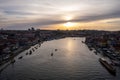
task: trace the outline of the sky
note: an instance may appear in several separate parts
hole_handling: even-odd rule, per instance
[[[45,29],[54,30],[59,29],[64,30],[68,29],[69,30],[80,30],[86,29],[103,30],[109,30],[111,31],[120,30],[120,0],[0,0],[0,28],[13,30],[25,30],[31,27],[33,27],[36,29]]]

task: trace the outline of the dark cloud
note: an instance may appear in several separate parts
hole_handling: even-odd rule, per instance
[[[106,13],[108,14],[103,14],[99,15],[98,13],[98,15],[94,14],[90,15],[82,16],[82,19],[81,16],[74,20],[70,20],[73,21],[77,22],[75,21],[80,22],[88,22],[101,20],[115,18],[120,18],[120,11],[114,11],[116,12]]]
[[[35,14],[31,12],[27,12],[17,11],[18,10],[14,11],[15,10],[11,11],[13,10],[8,10],[4,11],[5,14],[12,15],[35,15]]]

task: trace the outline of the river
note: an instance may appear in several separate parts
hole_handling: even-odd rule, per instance
[[[94,51],[90,51],[87,46],[83,43],[81,42],[85,40],[85,38],[83,37],[79,38],[75,37],[69,37],[65,38],[56,40],[47,41],[42,44],[41,45],[38,49],[34,49],[36,50],[30,55],[26,55],[26,52],[29,52],[34,46],[18,55],[18,56],[15,57],[16,62],[13,64],[11,64],[4,69],[0,74],[0,80],[120,80],[120,70],[117,66],[117,76],[114,76],[109,73],[100,63],[98,60],[100,56],[99,55],[95,55]],[[18,58],[21,56],[23,56],[22,60]],[[53,56],[51,56],[51,53],[53,53]],[[35,46],[39,46],[37,45],[39,44],[35,45]],[[55,50],[56,49],[58,50]]]

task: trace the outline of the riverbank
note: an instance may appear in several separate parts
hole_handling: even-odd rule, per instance
[[[12,51],[12,55],[4,61],[3,60],[1,64],[0,62],[0,71],[2,71],[3,70],[5,66],[11,64],[9,62],[15,58],[13,57],[15,57],[26,50],[30,49],[31,47],[37,44],[41,44],[40,45],[46,41],[48,41],[60,39],[64,38],[66,37],[58,37],[60,38],[56,37],[54,38],[49,39],[51,38],[49,38],[42,41],[38,43],[30,45],[31,46],[27,46],[21,47],[13,52]],[[7,63],[7,64],[6,65],[6,63]],[[5,65],[4,66],[4,64],[5,64]]]
[[[9,55],[11,56],[5,59],[5,60],[0,63],[0,67],[1,66],[8,62],[16,56],[22,52],[30,48],[30,46],[24,46],[26,47],[21,47],[13,52],[12,51],[12,55]]]
[[[98,53],[110,59],[111,63],[115,66],[119,66],[120,68],[120,54],[116,52],[116,50],[110,48],[109,46],[111,46],[111,45],[104,42],[104,43],[99,41],[98,39],[91,37],[87,38],[86,39],[85,44],[88,46],[89,50],[94,50],[94,52],[97,56]]]
[[[12,61],[16,61],[13,59],[18,55],[26,50],[30,49],[31,47],[36,45],[37,44],[41,45],[43,42],[39,42],[39,43],[34,44],[30,46],[27,46],[21,47],[15,51],[11,53],[13,54],[12,55],[0,64],[0,72],[1,72],[8,66],[13,63],[15,63]],[[35,46],[35,48],[36,48],[36,47]]]

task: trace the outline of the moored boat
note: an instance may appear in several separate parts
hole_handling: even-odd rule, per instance
[[[85,43],[83,40],[82,43]]]
[[[100,63],[108,70],[111,74],[116,75],[116,68],[114,67],[110,64],[104,59],[103,58],[99,58]]]
[[[17,59],[22,59],[24,57],[22,56],[21,56]]]
[[[35,51],[33,47],[32,49],[33,53]]]
[[[32,53],[32,51],[30,49],[29,55],[33,54]]]
[[[25,54],[28,55],[28,52]]]

